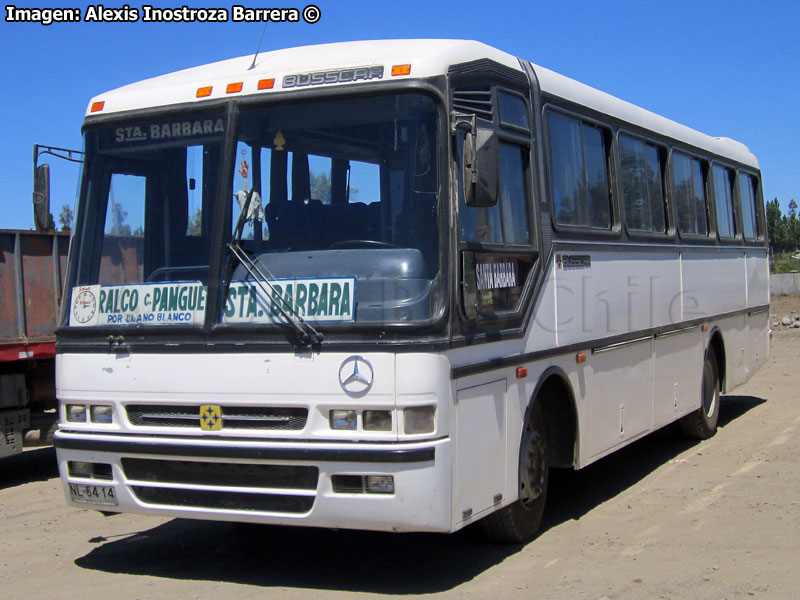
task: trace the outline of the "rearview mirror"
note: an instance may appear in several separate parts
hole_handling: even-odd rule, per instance
[[[41,164],[36,167],[34,174],[34,186],[33,198],[34,218],[35,226],[38,231],[50,231],[55,229],[55,225],[53,217],[50,211],[50,205],[49,164]]]
[[[465,202],[467,206],[480,207],[490,207],[495,205],[497,201],[498,177],[498,143],[496,134],[493,130],[478,128],[465,134],[462,157],[462,173]]]

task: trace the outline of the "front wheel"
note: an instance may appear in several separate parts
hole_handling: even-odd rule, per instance
[[[707,352],[703,368],[703,376],[701,390],[701,405],[698,410],[683,417],[680,421],[680,426],[683,433],[689,437],[696,439],[707,439],[715,435],[718,423],[720,404],[720,386],[717,363],[713,349],[709,348]]]
[[[522,436],[519,460],[519,500],[489,515],[480,521],[484,533],[494,541],[504,543],[521,543],[532,539],[540,528],[546,499],[549,475],[549,461],[545,423],[540,406],[537,402],[532,408]]]

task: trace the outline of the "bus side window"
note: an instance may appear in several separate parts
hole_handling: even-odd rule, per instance
[[[687,234],[708,236],[708,223],[706,197],[705,172],[701,160],[673,151],[673,192],[676,199],[678,228],[681,234]]]
[[[733,238],[737,234],[736,229],[733,204],[733,190],[734,172],[730,169],[717,165],[713,166],[713,174],[714,192],[716,212],[717,232],[721,238]]]
[[[498,202],[492,207],[470,207],[462,206],[461,213],[462,237],[463,241],[484,244],[527,245],[531,243],[525,175],[526,169],[526,154],[521,146],[501,141],[499,145],[499,179]]]
[[[533,256],[525,250],[530,247],[532,235],[530,226],[529,197],[526,174],[528,150],[522,146],[502,141],[499,145],[499,183],[497,204],[491,207],[461,207],[462,241],[474,247],[476,252],[467,251],[463,252],[465,277],[470,283],[465,282],[464,299],[464,308],[468,317],[490,317],[499,312],[518,310],[524,286],[533,265]]]
[[[607,230],[611,228],[611,202],[608,172],[608,157],[605,129],[551,111],[548,116],[550,147],[550,161],[555,222],[560,225],[580,226]]]
[[[666,155],[662,148],[622,133],[619,137],[619,147],[621,170],[622,194],[625,213],[625,222],[628,229],[645,232],[666,233],[666,208],[663,182],[664,164]]]
[[[742,212],[743,234],[746,240],[753,240],[758,238],[760,229],[758,221],[758,212],[756,206],[756,195],[755,177],[741,173],[739,175],[739,192]]]

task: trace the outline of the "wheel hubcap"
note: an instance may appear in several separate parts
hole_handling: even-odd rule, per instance
[[[714,379],[711,365],[707,362],[704,369],[703,404],[703,409],[707,417],[711,417],[715,409],[717,391],[713,381]]]
[[[523,448],[525,453],[520,465],[520,501],[526,508],[530,508],[534,501],[540,497],[543,491],[545,474],[544,459],[544,445],[542,437],[536,430],[529,427],[526,431]]]

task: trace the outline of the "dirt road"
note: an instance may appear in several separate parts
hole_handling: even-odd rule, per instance
[[[683,440],[671,429],[661,431],[580,472],[554,473],[544,532],[525,547],[492,546],[471,530],[448,536],[420,534],[396,535],[358,532],[242,526],[125,515],[104,517],[98,513],[66,508],[58,482],[53,449],[31,450],[0,465],[0,599],[42,597],[114,600],[132,598],[331,598],[418,595],[452,598],[753,598],[800,599],[800,330],[776,326],[770,361],[750,382],[723,399],[720,432],[702,444]],[[800,298],[777,298],[771,312],[778,317],[800,310]]]

